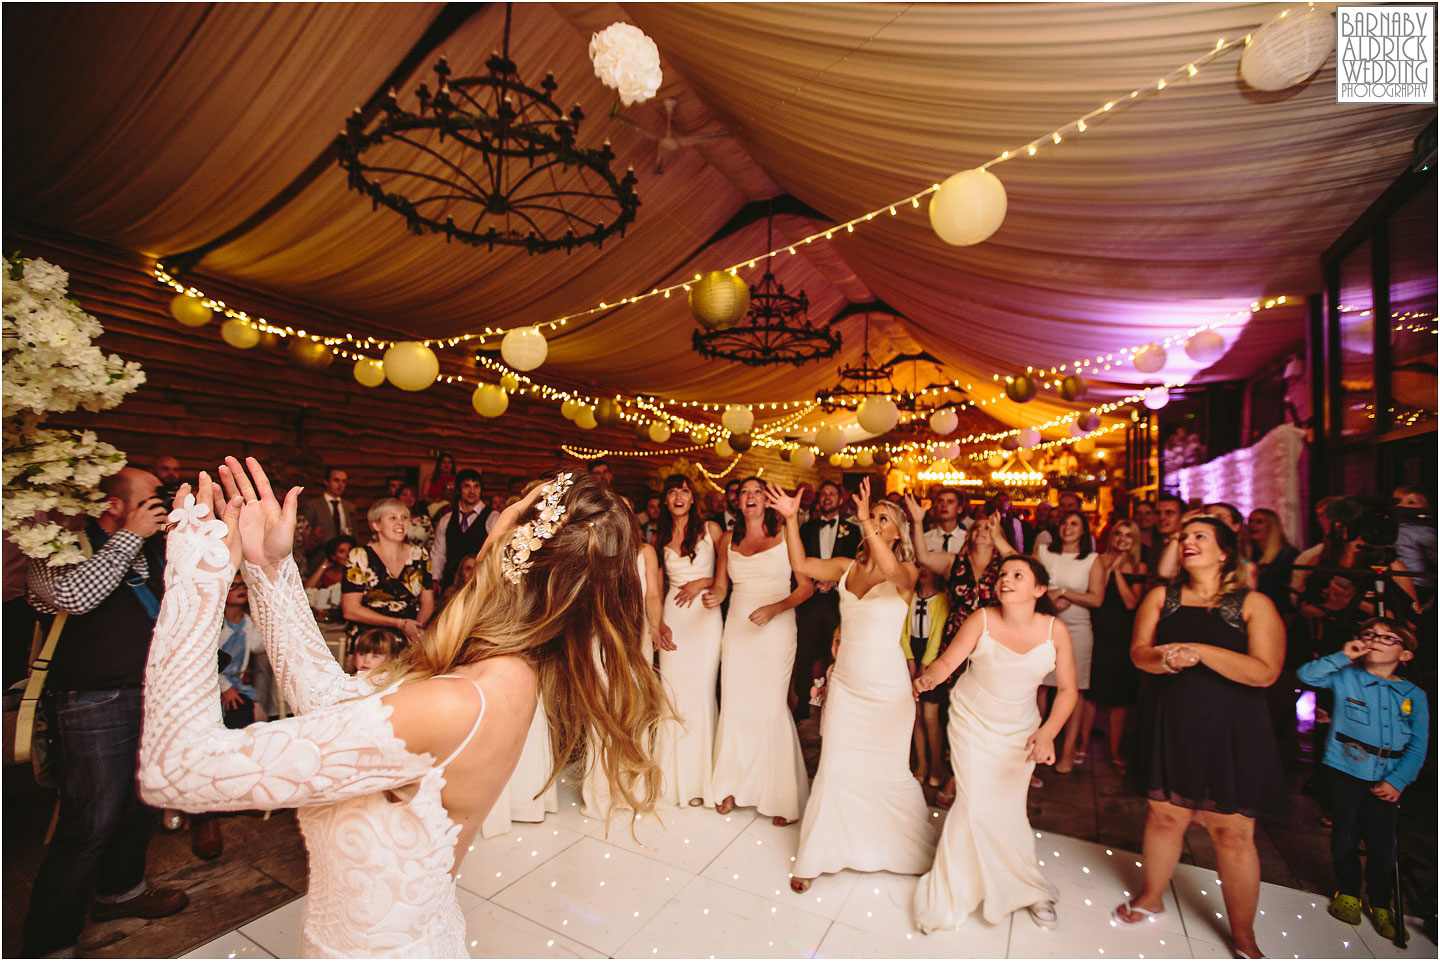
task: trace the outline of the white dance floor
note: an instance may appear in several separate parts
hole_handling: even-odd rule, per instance
[[[1042,930],[1022,911],[993,927],[973,916],[959,930],[922,935],[911,924],[912,877],[851,872],[819,878],[805,895],[792,894],[786,877],[798,843],[799,825],[777,828],[747,808],[722,817],[709,808],[670,809],[665,828],[652,819],[637,832],[647,848],[630,840],[628,825],[616,822],[607,837],[602,824],[581,815],[574,780],[560,785],[561,811],[540,824],[516,823],[509,834],[473,844],[458,877],[473,957],[698,958],[756,957],[845,958],[1228,958],[1221,894],[1214,871],[1180,864],[1162,916],[1132,928],[1114,926],[1109,913],[1140,882],[1139,854],[1057,835],[1037,833],[1037,859],[1060,890],[1058,929]],[[1259,943],[1271,958],[1436,957],[1436,947],[1412,925],[1412,945],[1404,952],[1378,937],[1368,923],[1355,928],[1327,916],[1325,898],[1265,883],[1257,926]],[[292,957],[298,949],[303,897],[185,955],[190,958]]]

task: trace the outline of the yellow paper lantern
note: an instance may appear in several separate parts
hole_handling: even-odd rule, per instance
[[[749,308],[749,288],[739,277],[721,269],[707,273],[691,285],[689,293],[689,304],[692,314],[701,325],[710,330],[727,329],[742,320]]]
[[[623,420],[621,404],[611,398],[604,398],[594,407],[595,418],[598,424],[608,427],[618,426]]]
[[[494,418],[503,414],[508,407],[508,394],[497,385],[489,384],[480,384],[472,394],[472,407],[482,416],[489,418]]]
[[[212,310],[203,303],[200,299],[187,294],[179,294],[170,301],[169,309],[172,315],[178,322],[187,327],[199,327],[208,323],[212,316]]]
[[[1038,390],[1038,380],[1030,374],[1021,374],[1013,377],[1008,377],[1005,386],[1005,392],[1008,398],[1016,403],[1027,403],[1034,398]]]
[[[576,416],[582,408],[580,404],[573,400],[566,400],[562,402],[560,409],[563,417],[568,420],[574,420]]]
[[[365,387],[376,387],[385,381],[385,372],[381,362],[372,358],[363,358],[355,362],[353,373],[355,380]]]
[[[838,453],[845,445],[845,439],[842,431],[835,426],[827,425],[816,432],[816,446],[826,455]]]
[[[518,390],[520,386],[519,378],[515,374],[509,373],[505,373],[500,377],[499,384],[506,391],[512,393]]]
[[[280,339],[278,335],[269,331],[261,330],[258,344],[261,348],[265,349],[274,350],[280,347]]]
[[[574,418],[574,423],[581,428],[586,430],[593,429],[597,426],[598,422],[596,416],[595,409],[587,406],[580,409]]]
[[[750,431],[754,422],[753,412],[748,407],[741,405],[731,405],[722,413],[721,423],[728,430],[734,434],[744,434]]]
[[[648,436],[651,441],[658,444],[663,443],[669,440],[672,434],[670,426],[664,421],[657,420],[650,424],[648,430]]]
[[[403,390],[412,391],[423,390],[435,382],[439,372],[438,358],[430,347],[414,341],[396,343],[385,352],[383,359],[383,366],[386,377],[393,385]]]
[[[840,456],[840,461],[839,466],[843,469],[849,469],[855,466],[856,461],[854,457],[847,454]]]
[[[525,371],[535,369],[543,363],[548,353],[548,346],[544,335],[535,327],[510,329],[501,342],[501,356],[505,363],[516,370]]]
[[[941,239],[950,245],[965,246],[977,244],[987,239],[1002,225],[1007,209],[1007,199],[1004,185],[990,171],[978,169],[957,172],[946,179],[932,196],[929,206],[929,217],[932,228]]]
[[[807,470],[814,467],[816,460],[816,456],[813,450],[807,447],[800,447],[792,452],[790,458],[790,462],[796,467],[803,470]]]
[[[856,463],[863,467],[871,467],[874,463],[874,453],[868,450],[862,450],[856,457]]]
[[[1003,455],[998,453],[990,455],[987,459],[987,464],[992,468],[997,469],[1004,465],[1005,459]]]
[[[304,369],[317,370],[326,368],[333,362],[334,356],[333,352],[327,345],[306,337],[292,337],[287,345],[287,356],[294,365]]]
[[[1081,453],[1089,453],[1095,450],[1096,446],[1096,442],[1093,438],[1087,437],[1076,441],[1073,447],[1076,452]]]
[[[898,423],[899,411],[894,401],[884,396],[872,396],[864,399],[857,408],[857,419],[861,427],[871,434],[883,434],[890,430]]]
[[[1068,401],[1078,401],[1084,396],[1088,389],[1088,385],[1084,378],[1077,374],[1070,374],[1062,379],[1058,388],[1058,392],[1062,398]]]
[[[236,319],[229,319],[221,326],[221,335],[227,344],[238,349],[251,349],[261,342],[261,331],[252,325]]]
[[[703,444],[708,442],[709,433],[702,428],[697,427],[689,432],[688,436],[691,442],[695,444]]]
[[[735,452],[727,440],[721,440],[713,448],[716,455],[723,458],[732,457]]]
[[[842,460],[842,456],[838,453],[831,453],[827,458],[829,465],[837,467],[841,466]]]

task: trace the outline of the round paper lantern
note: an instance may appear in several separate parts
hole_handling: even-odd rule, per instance
[[[650,424],[648,430],[648,436],[651,441],[658,444],[663,443],[669,440],[672,434],[670,426],[664,421],[657,420]]]
[[[837,467],[841,466],[842,458],[839,453],[831,453],[827,458],[829,465]]]
[[[505,373],[500,377],[499,384],[506,391],[512,393],[519,389],[520,381],[516,375],[512,373]]]
[[[1152,388],[1146,391],[1142,399],[1145,406],[1152,410],[1158,410],[1164,408],[1169,402],[1168,388],[1161,386]]]
[[[1073,449],[1078,453],[1085,454],[1094,451],[1096,447],[1096,441],[1092,438],[1087,437],[1079,440],[1073,445]]]
[[[1185,347],[1186,354],[1197,362],[1206,363],[1211,363],[1219,359],[1225,352],[1225,343],[1223,337],[1213,330],[1199,331],[1187,340]]]
[[[1265,91],[1283,90],[1303,82],[1321,68],[1336,43],[1335,25],[1331,14],[1315,7],[1301,8],[1296,6],[1268,22],[1256,31],[1243,51],[1239,67],[1240,77],[1252,88]]]
[[[946,243],[958,246],[970,246],[984,241],[999,228],[1006,214],[1007,200],[1004,185],[990,171],[978,169],[957,172],[947,178],[932,196],[929,206],[929,218],[933,230]]]
[[[997,453],[990,455],[987,459],[987,463],[991,468],[998,469],[1005,463],[1004,455]]]
[[[639,420],[631,422],[632,430],[638,441],[645,442],[649,440],[649,427],[651,422],[647,422]]]
[[[212,316],[212,310],[203,303],[200,299],[187,294],[179,294],[170,301],[169,309],[172,315],[178,322],[187,327],[200,327],[209,322]]]
[[[580,409],[576,414],[574,418],[574,423],[581,428],[587,430],[594,429],[598,424],[595,409],[586,405]]]
[[[1008,378],[1005,387],[1005,392],[1008,398],[1017,403],[1026,403],[1034,398],[1038,390],[1038,380],[1032,375],[1027,373]]]
[[[574,420],[576,416],[583,407],[578,403],[570,398],[562,402],[560,410],[563,417],[569,420]]]
[[[816,458],[814,451],[807,447],[800,447],[791,453],[790,462],[799,469],[806,470],[813,468]]]
[[[1138,350],[1134,355],[1133,362],[1136,369],[1145,373],[1155,373],[1163,368],[1167,359],[1166,349],[1158,344],[1152,344]]]
[[[938,457],[945,460],[950,460],[958,457],[960,450],[959,445],[953,443],[940,448],[937,452]]]
[[[319,370],[329,366],[333,362],[334,356],[333,351],[326,345],[306,337],[293,337],[287,345],[287,356],[294,365],[304,369]]]
[[[262,349],[276,350],[280,345],[280,339],[278,335],[272,332],[261,330],[258,344]]]
[[[863,467],[871,467],[875,462],[875,457],[874,452],[867,450],[862,450],[856,457],[856,463]]]
[[[1068,401],[1078,401],[1085,395],[1088,386],[1085,380],[1079,374],[1070,374],[1062,379],[1058,388],[1058,392],[1062,398]]]
[[[726,329],[738,323],[747,313],[749,306],[749,287],[739,277],[721,269],[707,273],[691,285],[689,293],[689,304],[692,314],[701,325],[710,330]]]
[[[727,440],[722,440],[715,444],[713,449],[716,455],[723,458],[727,458],[733,456],[735,452]]]
[[[612,398],[604,398],[594,408],[595,418],[598,424],[609,427],[618,426],[622,421],[622,412],[621,405]]]
[[[1034,428],[1024,428],[1019,433],[1017,438],[1020,446],[1027,449],[1032,447],[1039,443],[1041,438],[1040,432]]]
[[[501,356],[505,363],[516,370],[527,371],[538,367],[545,361],[548,351],[548,346],[544,335],[535,327],[510,329],[501,342]]]
[[[1019,449],[1020,445],[1020,441],[1017,434],[1009,434],[1000,440],[1000,447],[1006,451],[1015,451]]]
[[[1099,428],[1101,424],[1101,416],[1093,412],[1088,412],[1078,417],[1078,425],[1087,433]]]
[[[424,344],[413,341],[399,342],[388,349],[383,358],[383,365],[386,377],[395,386],[403,390],[412,391],[423,390],[434,383],[439,373],[438,359],[433,350]]]
[[[951,434],[959,425],[959,416],[954,408],[947,407],[936,411],[929,417],[929,424],[932,431],[939,436],[945,436]]]
[[[500,417],[508,407],[508,395],[499,385],[489,384],[482,384],[475,389],[472,395],[472,405],[476,412],[485,417],[490,418]]]
[[[376,387],[385,381],[385,373],[381,362],[372,358],[363,358],[355,362],[353,373],[355,380],[363,386],[368,387]]]
[[[898,423],[899,412],[895,402],[888,397],[880,396],[873,396],[863,399],[857,410],[857,419],[861,427],[871,434],[882,434],[892,429]]]
[[[750,408],[740,405],[731,405],[723,412],[721,420],[722,425],[733,434],[741,434],[749,432],[754,422],[754,416]]]
[[[888,450],[880,449],[875,452],[873,456],[875,465],[884,466],[890,462],[892,458]]]
[[[742,433],[738,434],[733,434],[728,440],[728,444],[734,451],[743,453],[751,448],[753,443],[751,436],[747,433]]]
[[[839,466],[843,469],[849,469],[855,466],[856,461],[854,457],[847,454],[848,455],[841,455]]]
[[[698,427],[689,432],[688,436],[691,442],[697,444],[702,444],[708,442],[708,432]]]
[[[249,324],[235,319],[229,319],[221,326],[221,335],[227,344],[238,349],[249,349],[254,347],[261,341],[261,331]]]
[[[845,446],[845,439],[842,431],[834,426],[827,425],[819,430],[816,435],[816,445],[823,454],[836,454]]]
[[[1085,430],[1079,425],[1078,420],[1068,422],[1067,426],[1067,430],[1071,437],[1076,437],[1084,436]]]

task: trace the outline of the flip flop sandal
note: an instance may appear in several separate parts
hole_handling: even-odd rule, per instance
[[[1164,910],[1156,911],[1151,911],[1134,906],[1131,901],[1127,901],[1112,912],[1112,919],[1120,925],[1131,926],[1147,921],[1151,921],[1155,918],[1164,914]],[[1128,920],[1123,913],[1139,914],[1140,918],[1136,920]]]

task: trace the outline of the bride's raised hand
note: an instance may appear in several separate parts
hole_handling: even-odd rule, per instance
[[[272,575],[283,560],[293,552],[296,511],[300,487],[293,487],[286,493],[283,505],[275,496],[267,476],[255,457],[247,457],[244,468],[235,457],[227,457],[219,472],[226,496],[233,500],[237,495],[244,500],[239,513],[239,528],[244,559]]]
[[[767,505],[775,510],[787,519],[795,516],[798,510],[800,501],[799,495],[787,495],[782,488],[773,483],[766,482],[766,493]]]
[[[239,529],[239,517],[242,500],[238,494],[228,501],[224,497],[219,486],[213,484],[207,472],[200,472],[195,490],[195,503],[209,506],[212,517],[225,523],[227,531],[224,541],[229,552],[231,566],[238,567],[241,556],[241,539]],[[181,485],[176,492],[171,505],[173,510],[184,510],[186,499],[192,494],[191,486],[187,483]]]

